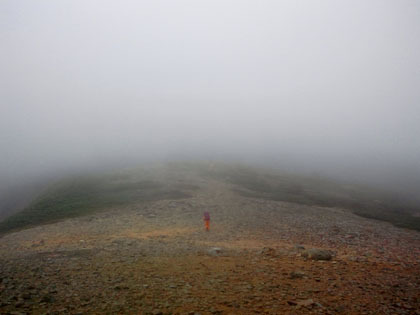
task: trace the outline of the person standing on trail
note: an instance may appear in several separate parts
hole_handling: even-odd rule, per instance
[[[205,227],[206,231],[209,231],[210,227],[210,217],[209,212],[204,212],[204,217]]]

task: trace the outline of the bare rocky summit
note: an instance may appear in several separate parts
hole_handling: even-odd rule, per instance
[[[0,240],[0,314],[285,314],[420,314],[420,232],[398,228],[388,223],[360,217],[343,208],[313,206],[248,197],[238,194],[234,185],[215,179],[196,177],[188,180],[198,188],[190,192],[191,198],[156,200],[109,208],[105,211],[4,235]],[[204,210],[211,213],[211,231],[206,233],[202,220]]]

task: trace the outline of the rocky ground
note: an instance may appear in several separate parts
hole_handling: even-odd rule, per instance
[[[358,217],[343,209],[304,206],[290,203],[249,198],[238,195],[229,184],[213,180],[198,180],[194,183],[200,187],[189,199],[155,201],[111,209],[101,213],[37,227],[6,235],[0,239],[0,314],[256,314],[260,313],[269,314],[420,314],[420,233],[395,227],[390,224]],[[210,233],[204,230],[201,214],[209,210],[212,219]],[[324,250],[311,252],[314,248]],[[316,257],[320,252],[325,257]]]

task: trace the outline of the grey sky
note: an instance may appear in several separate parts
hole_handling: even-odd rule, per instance
[[[107,160],[129,157],[148,158],[188,157],[219,158],[227,157],[245,160],[287,164],[305,170],[331,170],[363,175],[368,169],[379,176],[399,170],[408,174],[420,174],[420,1],[410,1],[196,1],[30,1],[2,0],[0,4],[0,176],[8,179]]]

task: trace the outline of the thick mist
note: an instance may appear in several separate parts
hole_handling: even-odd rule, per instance
[[[345,179],[373,183],[412,193],[420,189],[420,3],[416,1],[110,1],[7,1],[0,2],[0,195],[14,186],[68,172],[80,172],[89,168],[125,166],[154,160],[197,159],[238,161],[304,173],[320,173]]]

